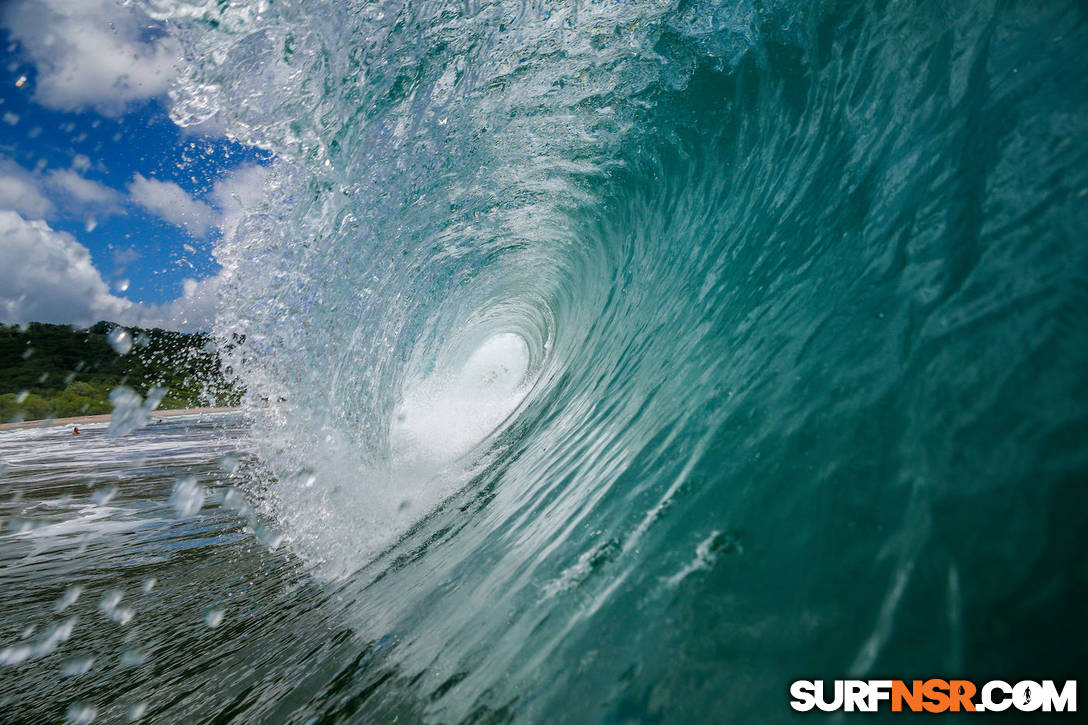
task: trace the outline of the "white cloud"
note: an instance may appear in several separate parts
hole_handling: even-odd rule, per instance
[[[183,293],[181,297],[162,305],[139,306],[135,313],[127,318],[126,323],[146,327],[160,327],[184,331],[209,330],[214,322],[218,301],[218,293],[222,279],[220,274],[200,281],[189,279],[183,280]]]
[[[50,322],[84,326],[104,319],[132,326],[161,327],[185,331],[208,330],[214,321],[221,276],[217,275],[201,281],[185,279],[181,297],[161,305],[143,305],[114,295],[93,264],[88,250],[69,234],[52,229],[45,221],[29,221],[13,211],[0,211],[0,320],[7,323]]]
[[[27,170],[11,160],[0,157],[0,210],[16,211],[25,219],[50,219],[60,211],[66,214],[89,214],[99,219],[124,212],[125,197],[119,191],[87,178],[72,170],[56,170],[43,174]]]
[[[220,211],[219,227],[225,234],[234,230],[244,213],[256,207],[265,196],[265,183],[268,172],[267,168],[254,164],[247,164],[235,168],[228,174],[216,181],[210,195],[211,200]]]
[[[90,180],[71,170],[54,170],[45,177],[47,185],[66,200],[69,206],[85,211],[93,212],[99,217],[120,213],[123,196],[117,191],[100,183]]]
[[[172,224],[185,228],[194,236],[201,237],[207,234],[209,228],[218,224],[218,214],[207,204],[193,198],[176,183],[147,178],[137,173],[128,187],[131,200],[151,213]]]
[[[35,219],[43,219],[51,216],[56,210],[54,204],[42,194],[40,179],[14,162],[0,158],[0,210],[8,210],[17,212],[24,217]]]
[[[193,236],[204,237],[212,227],[218,227],[225,233],[233,230],[245,212],[255,207],[265,196],[264,186],[268,169],[256,164],[246,164],[235,168],[216,181],[208,197],[211,204],[192,197],[176,183],[147,178],[137,173],[128,187],[131,200],[151,213],[170,223],[187,229]]]
[[[145,13],[118,0],[12,0],[0,12],[0,21],[21,44],[38,71],[35,100],[51,108],[70,110],[90,106],[107,115],[119,116],[135,102],[164,95],[176,76],[181,53],[177,40],[155,32],[155,25]]]
[[[57,213],[56,207],[43,192],[49,191],[67,213],[82,207],[99,215],[121,212],[130,200],[169,222],[185,228],[200,237],[216,226],[229,234],[246,214],[262,201],[268,169],[255,164],[237,167],[218,180],[209,194],[208,203],[192,197],[176,184],[136,175],[129,185],[129,200],[119,192],[70,170],[54,170],[42,176],[0,157],[0,211],[0,231],[0,319],[7,322],[43,321],[85,325],[104,318],[124,324],[184,330],[207,330],[214,321],[222,278],[221,274],[200,281],[185,279],[179,298],[160,305],[139,304],[113,294],[92,261],[88,250],[68,233],[55,230],[42,220],[28,221]],[[115,251],[112,262],[120,269],[139,254],[133,247]]]
[[[120,193],[113,189],[97,182],[88,179],[71,170],[56,170],[48,173],[48,183],[64,193],[79,203],[91,205],[114,205],[120,202],[121,197]]]
[[[96,268],[87,249],[68,233],[53,230],[45,221],[28,221],[15,211],[0,211],[0,313],[7,322],[27,322],[31,321],[90,324],[102,319],[120,319],[130,314],[134,305],[131,301],[114,296]]]

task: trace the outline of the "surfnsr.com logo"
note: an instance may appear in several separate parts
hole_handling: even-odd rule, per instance
[[[790,686],[791,708],[803,712],[816,709],[826,712],[874,712],[885,709],[895,712],[999,712],[1011,709],[1026,712],[1076,712],[1076,680],[1067,680],[1060,686],[1052,680],[1008,682],[997,680],[988,681],[980,686],[969,680],[836,680],[828,684],[821,680],[797,680]]]

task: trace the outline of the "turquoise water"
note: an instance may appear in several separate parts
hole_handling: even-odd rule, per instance
[[[788,683],[798,678],[963,676],[971,680],[1073,677],[1088,665],[1080,620],[1088,584],[1083,523],[1088,510],[1088,20],[1081,3],[411,2],[283,2],[254,4],[155,0],[147,3],[185,43],[193,63],[174,110],[179,121],[199,121],[216,110],[232,135],[276,152],[266,197],[216,249],[227,275],[216,333],[239,340],[229,363],[250,389],[250,417],[241,436],[254,471],[238,485],[299,585],[261,594],[252,613],[222,635],[240,655],[215,665],[209,681],[177,664],[160,667],[155,716],[249,721],[606,722],[775,722],[789,720]]]

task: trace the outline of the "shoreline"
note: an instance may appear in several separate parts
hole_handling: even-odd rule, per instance
[[[111,419],[111,414],[99,414],[64,418],[31,420],[15,423],[0,423],[0,431],[15,430],[42,427],[53,427],[73,425],[84,425],[96,423],[108,423]],[[239,411],[242,408],[226,406],[183,409],[157,410],[151,412],[150,419],[182,416]]]

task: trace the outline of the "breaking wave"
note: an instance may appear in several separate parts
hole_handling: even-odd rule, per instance
[[[254,444],[269,476],[251,489],[292,550],[337,593],[338,611],[370,645],[344,673],[329,713],[413,712],[426,720],[557,719],[575,702],[588,720],[765,720],[794,677],[823,674],[1001,669],[1032,661],[1021,639],[983,636],[998,617],[1008,632],[1040,626],[1029,592],[1047,590],[1058,621],[1076,605],[1059,567],[1072,542],[1052,520],[1085,505],[1072,481],[1088,471],[1088,245],[1088,87],[1085,10],[1076,3],[971,4],[481,0],[411,2],[144,0],[184,42],[192,67],[174,95],[173,116],[182,124],[214,119],[234,137],[275,153],[263,200],[226,235],[216,251],[226,276],[216,333],[238,344],[229,363],[249,388]]]

